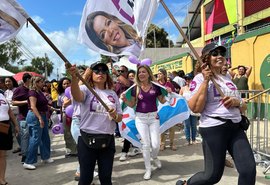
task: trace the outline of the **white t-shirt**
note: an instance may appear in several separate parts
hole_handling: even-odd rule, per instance
[[[185,81],[186,80],[178,76],[175,76],[173,80],[175,82],[181,87],[185,86],[186,81],[185,83]]]
[[[10,119],[9,114],[8,115],[9,106],[8,102],[5,97],[1,92],[0,94],[0,121],[6,121]]]
[[[241,116],[239,108],[235,107],[227,109],[222,103],[221,101],[222,97],[220,95],[211,80],[208,85],[207,95],[206,99],[206,103],[203,111],[201,114],[200,123],[200,127],[210,127],[220,125],[225,123],[221,121],[213,118],[211,118],[208,116],[214,117],[218,117],[226,119],[230,119],[235,123],[237,123],[241,121]],[[220,87],[225,96],[233,96],[239,98],[237,99],[241,99],[241,98],[236,86],[227,76],[219,75],[219,79],[216,79],[217,84],[221,86]],[[196,75],[190,85],[190,89],[193,95],[197,92],[202,83],[203,83],[204,79],[203,75],[201,73],[197,75]]]
[[[115,121],[109,119],[109,115],[105,108],[102,105],[97,99],[85,85],[81,85],[80,88],[84,95],[84,101],[80,104],[80,108],[81,118],[80,127],[84,132],[91,133],[96,134],[94,133],[105,134],[114,134],[116,126],[116,125]],[[115,92],[112,90],[102,90],[95,88],[96,92],[108,107],[116,109],[116,110],[118,114],[122,114],[122,111],[120,105],[119,99]]]

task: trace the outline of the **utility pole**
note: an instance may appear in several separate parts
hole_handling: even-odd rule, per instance
[[[45,54],[45,59],[44,63],[45,71],[45,79],[47,79],[48,75],[47,66],[48,58],[46,52]]]
[[[58,72],[59,68],[57,68],[57,82],[59,79],[59,70]]]

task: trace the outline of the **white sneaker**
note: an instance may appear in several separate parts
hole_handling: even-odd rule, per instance
[[[141,153],[139,148],[132,148],[131,152],[127,152],[129,153],[127,155],[131,157],[133,157],[139,154],[140,153]]]
[[[125,161],[127,158],[127,153],[123,152],[122,152],[120,157],[119,160],[121,161]]]
[[[145,179],[143,180],[147,180],[151,179],[151,170],[146,170],[146,171],[143,178]]]
[[[52,163],[55,161],[51,158],[50,158],[46,160],[41,160],[41,163],[49,163],[47,164]]]
[[[23,166],[25,169],[31,170],[35,170],[36,168],[34,165],[30,164],[28,164],[24,163]]]
[[[157,157],[156,159],[153,159],[153,161],[155,165],[158,169],[161,169],[162,166],[160,161]]]

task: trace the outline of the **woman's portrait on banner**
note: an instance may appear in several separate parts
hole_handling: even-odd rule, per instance
[[[123,54],[130,53],[136,56],[140,55],[142,44],[142,38],[138,36],[137,32],[133,28],[133,27],[125,23],[115,16],[103,11],[96,11],[89,14],[86,19],[85,25],[85,29],[89,39],[90,39],[95,46],[102,50],[116,54]]]

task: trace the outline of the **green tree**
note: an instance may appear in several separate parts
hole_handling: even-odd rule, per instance
[[[0,66],[15,73],[18,72],[18,68],[17,68],[13,65],[24,65],[25,60],[21,59],[21,57],[23,54],[19,49],[20,45],[21,47],[21,43],[19,40],[13,39],[1,45],[0,46]],[[16,62],[18,63],[15,63]]]
[[[165,47],[169,47],[169,40],[167,39],[168,35],[168,33],[163,29],[165,28],[160,28],[157,26],[153,24],[151,24],[148,29],[146,40],[146,47],[149,48],[155,48],[155,44],[156,42],[156,47],[159,48]],[[174,47],[173,41],[170,40],[170,47]]]
[[[53,64],[49,59],[46,54],[45,57],[39,57],[33,58],[31,62],[31,66],[26,66],[22,69],[25,71],[31,71],[36,72],[40,74],[45,74],[46,76],[45,72],[47,67],[47,76],[50,76],[51,72],[52,74],[53,68]]]

